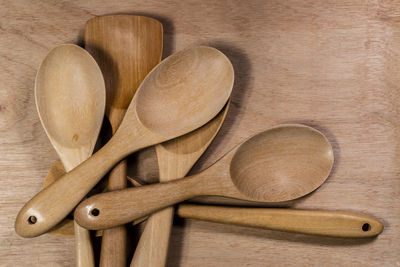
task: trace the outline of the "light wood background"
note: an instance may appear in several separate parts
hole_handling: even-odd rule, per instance
[[[64,43],[82,43],[82,32],[85,21],[97,15],[121,13],[149,15],[159,19],[164,24],[165,38],[165,56],[194,44],[211,45],[225,52],[234,64],[236,78],[230,111],[221,132],[193,171],[200,171],[249,136],[276,124],[294,122],[313,126],[325,133],[333,144],[336,158],[334,171],[325,184],[314,193],[294,203],[294,207],[354,211],[373,215],[384,222],[385,230],[378,238],[371,240],[350,240],[315,237],[186,220],[177,220],[172,233],[171,247],[168,259],[169,266],[319,266],[400,266],[400,44],[400,1],[264,1],[177,1],[110,1],[0,0],[0,266],[73,266],[73,240],[47,235],[32,239],[24,239],[17,236],[13,229],[15,217],[21,206],[41,188],[42,181],[52,163],[57,157],[40,124],[34,101],[34,80],[39,64],[51,47]],[[145,167],[135,167],[135,160],[130,161],[134,171],[151,176],[155,167],[150,158],[140,156]]]

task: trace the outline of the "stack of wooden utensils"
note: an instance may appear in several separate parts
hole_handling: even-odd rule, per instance
[[[85,24],[85,49],[71,44],[57,46],[50,51],[38,70],[35,86],[36,105],[43,128],[62,161],[53,166],[44,184],[44,189],[26,203],[16,218],[15,229],[21,237],[35,237],[48,232],[63,235],[74,235],[76,242],[76,262],[78,266],[95,266],[89,230],[102,230],[100,266],[127,266],[126,246],[127,232],[125,225],[146,218],[146,224],[131,262],[131,266],[164,266],[167,258],[168,244],[174,213],[173,205],[198,196],[218,196],[247,201],[254,204],[290,201],[306,195],[320,186],[329,176],[334,160],[331,144],[322,133],[308,126],[295,124],[279,125],[253,136],[232,150],[207,169],[195,175],[184,177],[210,144],[220,129],[228,111],[231,91],[234,83],[234,71],[230,61],[223,53],[214,48],[203,46],[192,47],[173,54],[161,61],[163,46],[163,29],[161,23],[152,18],[130,15],[114,15],[93,18]],[[174,212],[180,217],[306,234],[351,238],[374,237],[383,231],[382,223],[370,216],[340,211],[303,210],[251,207],[215,206],[180,204]],[[155,146],[159,167],[159,184],[128,186],[126,156],[148,146]],[[113,136],[99,151],[92,155],[105,113],[109,121]],[[109,172],[107,189],[85,199],[89,193]],[[65,219],[74,210],[74,219]]]

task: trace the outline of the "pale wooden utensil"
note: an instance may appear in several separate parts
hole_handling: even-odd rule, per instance
[[[184,50],[168,57],[152,70],[139,87],[117,132],[107,144],[89,159],[39,193],[23,207],[16,218],[15,229],[20,236],[27,237],[33,237],[45,233],[62,220],[73,209],[107,172],[115,164],[128,155],[140,149],[169,140],[187,133],[200,127],[217,115],[228,99],[232,90],[234,75],[232,65],[226,56],[215,48],[200,46]],[[85,177],[78,183],[74,182],[76,177]]]
[[[185,204],[180,204],[177,209],[177,215],[184,218],[196,219],[220,223],[239,225],[244,226],[299,233],[334,237],[355,238],[366,238],[379,235],[383,230],[383,224],[378,220],[370,216],[356,213],[340,211],[312,210],[281,209],[273,208],[253,208],[213,206]]]
[[[49,231],[49,233],[59,236],[68,237],[74,237],[74,220],[69,218],[66,218],[63,220]],[[44,188],[48,187],[49,185],[53,183],[59,178],[66,174],[65,168],[64,167],[61,161],[55,161],[52,166],[48,172],[42,186]]]
[[[113,134],[115,134],[138,87],[145,77],[161,60],[163,45],[163,30],[160,22],[149,17],[130,15],[112,15],[93,18],[86,23],[84,33],[85,47],[98,63],[103,72],[105,80],[107,93],[106,114],[109,119]],[[100,266],[126,267],[126,242],[127,234],[125,226],[119,226],[103,231],[100,259]],[[127,186],[127,161],[123,160],[109,173],[108,191],[122,189]]]
[[[383,223],[373,217],[358,213],[336,210],[332,211],[326,210],[301,210],[286,208],[284,209],[260,207],[262,203],[249,201],[237,201],[239,205],[243,203],[259,207],[238,207],[205,205],[191,204],[179,204],[175,214],[183,218],[201,220],[219,223],[261,228],[271,230],[283,231],[304,234],[316,235],[333,237],[354,238],[369,238],[379,235],[384,229]],[[135,186],[144,186],[129,176],[127,178],[130,183]],[[132,225],[135,225],[147,219],[147,217],[143,217],[133,221]],[[199,197],[200,200],[205,197]]]
[[[334,160],[332,148],[329,142],[322,133],[308,126],[294,124],[275,127],[254,136],[235,148],[213,165],[201,173],[174,181],[135,188],[124,189],[117,192],[110,192],[96,195],[82,202],[75,211],[75,218],[80,225],[89,229],[102,229],[126,223],[173,204],[201,195],[216,195],[246,200],[262,202],[280,202],[295,199],[313,191],[323,183],[330,173]]]
[[[188,134],[155,146],[159,165],[159,176],[160,182],[164,182],[179,178],[184,177],[207,148],[218,132],[222,125],[227,113],[229,106],[228,102],[226,107],[212,120],[202,127]],[[150,216],[147,221],[143,232],[141,236],[130,266],[165,266],[167,256],[169,240],[171,230],[174,211],[174,207],[168,207]]]
[[[91,156],[102,124],[105,108],[105,86],[102,74],[100,69],[92,57],[83,49],[75,45],[61,45],[51,50],[42,63],[37,74],[35,86],[35,96],[37,109],[41,122],[50,141],[57,152],[66,171],[68,172]],[[94,260],[93,251],[90,239],[89,231],[74,223],[76,258],[76,266],[94,266]],[[76,183],[78,183],[81,177],[77,177]]]
[[[336,237],[359,238],[373,237],[380,234],[383,230],[384,226],[380,221],[370,216],[351,212],[319,210],[294,210],[289,208],[281,209],[271,208],[233,207],[229,207],[205,205],[180,204],[176,210],[176,214],[182,218],[203,220],[212,222],[262,228],[272,230],[286,231],[296,233],[309,234]],[[53,181],[65,173],[59,165],[60,162],[55,162],[50,170],[46,179],[46,183]],[[73,235],[73,223],[71,228],[65,228],[64,233]],[[132,178],[128,177],[129,181],[136,186],[143,186],[138,184]],[[144,218],[134,221],[133,226],[143,221]],[[247,202],[248,205],[253,204],[260,204],[253,202]]]

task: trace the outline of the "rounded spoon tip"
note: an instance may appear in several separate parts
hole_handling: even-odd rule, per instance
[[[334,156],[331,144],[323,134],[314,128],[300,124],[284,124],[271,128],[264,132],[257,134],[250,138],[236,150],[230,163],[230,176],[237,190],[252,200],[266,202],[281,202],[288,201],[299,198],[315,190],[328,178],[334,163]]]
[[[155,68],[151,71],[143,81],[134,99],[135,103],[137,117],[144,126],[152,131],[162,136],[171,136],[176,135],[176,132],[190,132],[207,123],[212,118],[216,116],[230,97],[232,91],[234,80],[234,72],[233,67],[229,59],[221,52],[215,48],[204,46],[195,46],[174,54],[166,58]],[[150,100],[156,100],[158,105],[154,105]],[[190,90],[185,90],[185,88],[190,88]]]

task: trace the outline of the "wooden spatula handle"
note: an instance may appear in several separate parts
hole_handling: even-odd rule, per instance
[[[122,266],[126,266],[126,251],[127,231],[126,226],[122,225],[110,229],[104,230],[102,239],[100,259],[100,267],[114,266],[115,267]],[[109,175],[109,181],[108,185],[107,190],[110,191],[126,188],[127,184],[127,161],[123,160],[117,165],[113,168]]]
[[[174,211],[174,207],[168,207],[151,215],[148,219],[145,227],[140,239],[134,255],[130,265],[130,267],[143,267],[147,266],[160,267],[164,267],[167,259],[169,240],[173,218]]]
[[[15,224],[15,230],[20,236],[27,237],[34,237],[45,233],[67,216],[74,208],[97,183],[105,175],[109,169],[125,156],[124,152],[126,148],[126,144],[115,142],[111,139],[105,146],[90,158],[74,169],[40,192],[29,201],[25,205],[18,214]]]
[[[113,227],[131,222],[138,218],[142,217],[161,209],[175,204],[196,196],[207,184],[196,176],[192,176],[170,182],[149,185],[135,188],[131,188],[95,195],[83,201],[76,209],[74,215],[77,222],[82,226],[88,229],[95,230],[99,230]]]
[[[285,209],[263,208],[248,208],[226,207],[212,206],[190,205],[187,204],[178,206],[177,213],[180,217],[230,224],[262,228],[273,230],[334,237],[357,238],[362,238],[375,236],[381,233],[383,229],[382,223],[376,219],[369,216],[355,213],[339,211],[305,210]]]
[[[111,228],[103,231],[102,240],[101,252],[100,257],[100,266],[126,266],[126,257],[127,252],[126,250],[127,234],[127,230],[125,226],[116,226],[118,227]]]
[[[90,232],[83,228],[74,221],[74,229],[76,244],[75,248],[76,254],[76,266],[86,267],[89,266],[95,266],[93,251],[92,245],[90,239]]]

